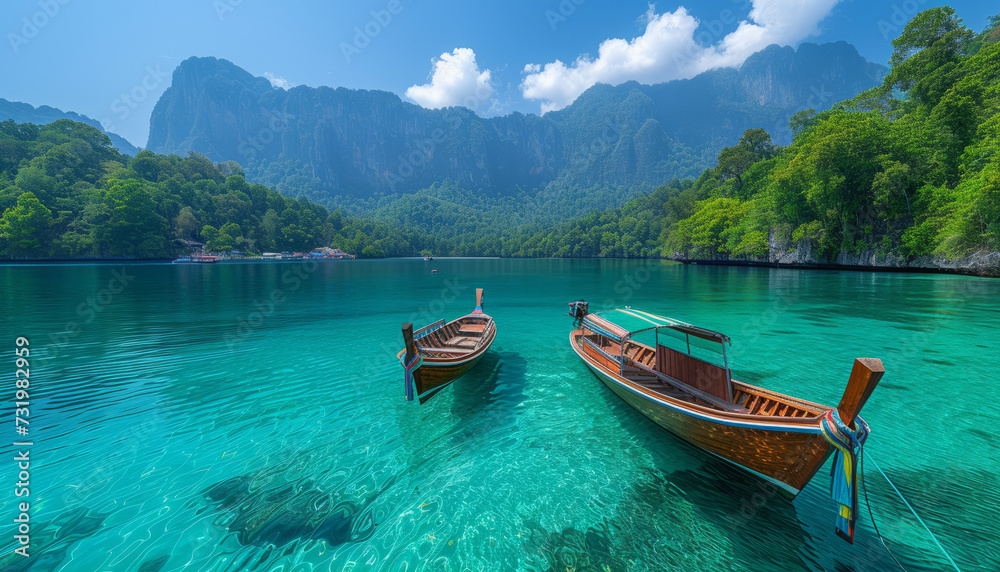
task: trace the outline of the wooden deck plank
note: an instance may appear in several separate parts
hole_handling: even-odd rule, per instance
[[[453,354],[465,354],[470,353],[471,349],[448,348],[440,347],[424,347],[418,346],[418,350],[422,352],[432,353],[437,352]]]

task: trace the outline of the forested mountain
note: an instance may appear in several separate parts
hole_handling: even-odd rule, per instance
[[[621,187],[648,191],[677,177],[694,176],[713,163],[720,149],[737,141],[745,129],[764,126],[780,142],[791,139],[786,124],[795,112],[808,108],[822,109],[880,83],[885,67],[865,61],[849,43],[804,44],[796,50],[772,46],[750,57],[740,69],[715,69],[688,80],[646,86],[631,82],[617,86],[595,85],[566,109],[540,116],[518,114],[485,119],[461,107],[429,111],[386,92],[299,86],[285,91],[225,60],[193,57],[181,63],[152,114],[148,149],[161,153],[199,152],[215,161],[234,160],[243,166],[250,180],[268,184],[291,196],[303,195],[327,204],[349,204],[352,199],[414,192],[445,180],[488,197],[537,193],[548,186],[549,195],[582,189]],[[602,208],[625,201],[593,205]]]
[[[0,124],[0,255],[11,258],[161,258],[187,251],[181,240],[204,240],[212,250],[224,251],[239,247],[251,252],[266,249],[306,250],[334,241],[342,224],[339,212],[329,213],[326,208],[308,201],[285,197],[261,185],[247,183],[239,166],[233,163],[215,164],[195,152],[184,158],[140,151],[134,159],[121,154],[106,135],[91,126],[63,119],[42,127],[5,120]]]
[[[790,118],[794,141],[782,148],[763,129],[747,129],[737,144],[723,149],[698,179],[675,180],[616,209],[598,211],[562,224],[527,224],[497,232],[471,231],[466,227],[456,238],[451,219],[469,221],[455,202],[442,199],[442,188],[432,189],[425,202],[437,201],[433,208],[378,213],[382,219],[429,232],[418,244],[442,255],[668,257],[685,259],[911,267],[950,267],[997,276],[1000,269],[1000,15],[979,35],[964,27],[951,8],[939,7],[918,14],[893,43],[892,72],[877,86],[820,113],[807,109]],[[395,248],[399,240],[366,222],[362,234],[369,242]]]
[[[122,137],[114,133],[105,131],[98,121],[86,116],[73,112],[67,112],[48,106],[35,107],[27,103],[13,102],[0,98],[0,121],[11,120],[17,123],[31,123],[39,125],[47,124],[62,119],[67,119],[89,125],[96,128],[108,136],[113,144],[120,152],[130,156],[135,156],[140,150]]]
[[[236,162],[214,163],[202,154],[190,153],[186,158],[143,151],[131,160],[112,148],[108,138],[92,127],[63,120],[43,127],[0,122],[0,249],[7,257],[164,256],[180,250],[179,238],[205,241],[216,251],[235,247],[252,252],[334,246],[365,257],[412,256],[426,251],[438,256],[668,257],[703,260],[843,264],[866,266],[956,267],[987,274],[1000,275],[1000,28],[1000,16],[980,35],[964,27],[949,7],[920,12],[893,42],[892,70],[879,85],[823,111],[803,110],[789,119],[793,140],[783,147],[763,128],[746,129],[734,144],[721,149],[697,178],[675,179],[614,209],[597,209],[593,201],[604,193],[624,196],[636,187],[549,188],[539,194],[525,191],[497,196],[482,191],[470,193],[461,181],[444,180],[410,194],[352,199],[370,215],[356,218],[306,200],[285,197],[260,184],[248,183]],[[587,209],[585,217],[558,216]],[[543,121],[568,121],[557,115]]]

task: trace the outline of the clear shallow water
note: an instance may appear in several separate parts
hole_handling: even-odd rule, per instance
[[[0,266],[3,341],[12,354],[16,335],[32,340],[31,449],[32,560],[13,556],[13,525],[3,526],[1,570],[284,570],[892,570],[864,509],[854,547],[835,537],[827,468],[792,502],[765,495],[760,482],[665,433],[614,396],[569,352],[566,301],[585,297],[595,308],[628,304],[722,331],[733,338],[734,377],[821,403],[838,403],[854,357],[882,357],[888,372],[862,414],[874,430],[868,448],[964,570],[997,570],[1000,559],[1000,443],[996,395],[1000,281],[950,276],[702,267],[632,261],[439,260],[320,263],[314,269],[297,264]],[[397,361],[401,322],[455,317],[473,308],[475,286],[486,287],[486,310],[498,320],[498,340],[478,368],[423,406],[403,402],[402,372]],[[870,463],[867,486],[879,528],[908,570],[944,570],[949,565]],[[17,512],[13,383],[9,381],[0,419],[9,437],[0,448],[1,514],[13,519]],[[102,291],[122,267],[128,283],[120,292]],[[59,335],[74,321],[77,334]]]

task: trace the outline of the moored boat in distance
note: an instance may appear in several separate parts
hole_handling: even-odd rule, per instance
[[[586,301],[570,302],[570,315],[576,318],[578,326],[568,338],[575,353],[602,382],[628,404],[671,433],[776,485],[788,497],[794,497],[804,488],[831,454],[835,455],[832,495],[839,505],[836,533],[853,544],[854,521],[857,517],[857,451],[868,436],[868,426],[858,415],[885,371],[879,358],[856,358],[840,403],[835,407],[821,405],[733,380],[724,349],[731,340],[723,334],[628,307],[589,314]],[[721,355],[720,366],[707,360],[708,354]]]
[[[189,255],[172,260],[174,264],[211,264],[219,261],[219,257],[211,255]]]
[[[475,366],[488,350],[495,339],[496,327],[492,317],[483,312],[483,289],[476,289],[476,308],[469,314],[448,322],[442,319],[414,331],[411,323],[403,323],[402,328],[405,348],[396,355],[404,366],[405,396],[408,402],[416,398],[422,404]]]
[[[308,254],[303,257],[306,258],[330,260],[352,260],[356,257],[337,248],[321,247],[313,250]]]

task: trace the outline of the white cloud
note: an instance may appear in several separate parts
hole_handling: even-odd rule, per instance
[[[284,89],[288,89],[292,86],[289,81],[282,77],[271,73],[272,72],[265,72],[264,77],[271,83],[272,87]]]
[[[462,106],[475,110],[493,97],[495,90],[491,82],[491,74],[490,70],[480,71],[473,50],[468,48],[457,48],[451,53],[444,53],[434,61],[432,70],[430,83],[422,85],[414,85],[405,90],[405,96],[423,107],[433,109],[452,106]]]
[[[651,4],[645,17],[646,27],[642,35],[631,40],[609,39],[601,43],[597,59],[582,55],[569,66],[558,60],[544,65],[528,64],[523,71],[526,75],[521,85],[522,94],[526,99],[540,100],[542,113],[566,107],[588,88],[599,82],[615,85],[632,80],[644,83],[655,83],[691,77],[712,68],[740,66],[747,57],[771,44],[787,45],[796,43],[818,32],[818,25],[840,0],[752,0],[752,8],[747,19],[740,22],[735,30],[713,44],[706,46],[696,40],[696,31],[701,23],[682,6],[671,12],[658,15]],[[708,32],[697,32],[697,39],[712,38],[711,26]]]

